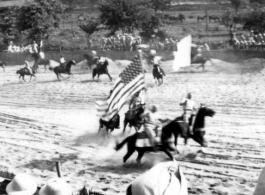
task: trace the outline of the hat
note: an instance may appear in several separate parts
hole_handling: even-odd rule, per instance
[[[156,50],[150,50],[150,54],[153,55],[157,54],[156,53]]]
[[[148,171],[143,174],[134,181],[129,187],[127,191],[127,194],[137,195],[158,194],[164,194],[169,195],[167,194],[182,195],[188,195],[188,191],[187,182],[185,177],[181,170],[176,162],[161,162],[156,165]]]
[[[45,185],[40,189],[39,194],[40,195],[72,195],[72,190],[70,186],[61,178],[54,178],[50,180],[49,180],[46,185]]]
[[[9,195],[32,195],[35,193],[37,189],[37,185],[34,179],[29,175],[25,173],[19,173],[21,174],[17,174],[13,179],[7,186],[6,189],[6,193]]]
[[[95,55],[97,55],[97,52],[94,50],[92,50],[92,54]]]

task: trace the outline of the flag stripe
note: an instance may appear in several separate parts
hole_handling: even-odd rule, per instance
[[[139,80],[136,85],[135,85],[128,89],[124,89],[127,91],[125,91],[123,96],[119,99],[118,98],[114,106],[113,107],[113,111],[109,113],[109,116],[108,117],[104,116],[102,117],[105,118],[107,120],[111,119],[116,113],[118,109],[118,112],[123,106],[126,102],[126,101],[131,95],[136,93],[142,89],[143,87],[144,89],[144,80]]]
[[[116,80],[113,88],[112,93],[108,99],[106,100],[102,100],[94,102],[96,103],[97,115],[103,119],[104,120],[109,121],[116,114],[117,114],[122,107],[130,97],[144,88],[144,76],[142,72],[142,67],[140,59],[141,59],[140,56],[136,55],[132,63],[128,66],[125,69],[119,76]]]

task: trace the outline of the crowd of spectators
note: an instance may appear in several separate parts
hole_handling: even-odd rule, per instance
[[[265,32],[259,31],[254,32],[252,29],[247,35],[242,34],[242,35],[237,36],[236,33],[233,33],[231,41],[231,43],[234,48],[235,49],[250,50],[263,51],[265,48]]]
[[[34,53],[38,53],[38,51],[42,51],[43,46],[43,42],[41,40],[39,45],[35,42],[37,41],[33,41],[33,43],[26,46],[25,47],[22,43],[20,46],[14,44],[13,41],[10,41],[8,46],[6,50],[4,50],[4,52],[15,53],[25,52]]]

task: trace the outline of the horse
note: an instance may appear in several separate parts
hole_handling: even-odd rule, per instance
[[[163,76],[165,76],[165,74],[163,70],[159,65],[155,64],[153,67],[153,76],[155,80],[156,84],[157,82],[159,86],[160,85],[163,83]]]
[[[115,114],[117,115],[114,115],[112,119],[108,121],[105,121],[100,118],[99,122],[99,126],[98,135],[99,133],[104,126],[106,127],[107,137],[109,137],[109,134],[115,129],[119,129],[120,118],[119,114]]]
[[[192,60],[191,64],[202,64],[195,68],[197,69],[202,68],[202,71],[205,71],[205,65],[208,61],[212,62],[210,63],[213,64],[212,60],[209,58],[200,57],[194,60]]]
[[[17,74],[21,75],[19,76],[19,80],[22,76],[22,78],[26,83],[26,80],[24,78],[25,75],[30,75],[30,79],[29,81],[30,83],[31,79],[33,75],[36,79],[36,77],[35,75],[37,67],[33,65],[32,70],[32,75],[30,72],[28,69],[28,68],[25,67],[20,69],[16,71],[16,75]]]
[[[50,67],[51,67],[51,64],[53,64],[53,60],[45,59],[45,58],[43,59],[44,56],[40,56],[42,55],[39,53],[32,53],[31,57],[34,59],[34,64],[36,67],[36,72],[38,68],[40,66],[38,65],[43,65],[45,67],[45,71],[47,70],[47,66]]]
[[[4,72],[5,72],[5,68],[6,64],[5,62],[0,61],[0,67],[2,67]]]
[[[187,145],[189,137],[198,143],[203,147],[207,147],[207,143],[204,138],[205,132],[205,116],[213,117],[215,115],[215,111],[205,106],[201,106],[198,110],[196,117],[194,122],[193,135],[188,134],[184,135],[183,131],[187,131],[183,121],[183,117],[178,117],[174,120],[169,123],[164,127],[162,129],[161,138],[161,144],[157,145],[157,150],[165,152],[172,161],[173,157],[170,151],[177,151],[178,153],[177,146],[177,140],[179,135],[183,135],[185,145]],[[154,151],[153,147],[137,147],[136,144],[137,140],[143,133],[136,133],[126,138],[120,143],[116,144],[115,150],[120,150],[126,143],[128,149],[126,154],[123,158],[123,162],[124,164],[135,151],[138,151],[137,163],[140,163],[143,156],[146,152],[150,151]],[[171,138],[172,135],[174,135],[174,142],[175,148],[173,148]]]
[[[197,16],[197,22],[204,21],[206,17],[207,16]]]
[[[217,16],[211,15],[209,17],[209,22],[211,22],[213,20],[215,23],[217,20],[220,21],[220,18]]]
[[[70,75],[72,75],[71,71],[71,67],[72,65],[76,65],[76,62],[74,60],[70,60],[66,65],[62,65],[62,64],[54,68],[53,70],[57,77],[59,81],[61,81],[59,77],[59,76],[62,77],[61,74],[62,73]]]
[[[96,58],[90,54],[85,54],[82,56],[84,56],[87,62],[87,64],[91,71],[92,68],[92,65],[94,65],[98,64],[99,58]]]
[[[94,68],[92,73],[93,81],[94,79],[94,78],[97,74],[98,76],[98,80],[99,78],[99,76],[102,74],[107,74],[109,77],[110,81],[112,81],[112,78],[109,73],[108,70],[107,66],[109,65],[108,61],[106,60],[102,63],[103,62],[98,62],[97,67]]]
[[[134,110],[129,110],[125,113],[124,124],[123,133],[125,133],[125,130],[128,123],[129,125],[129,127],[135,127],[137,133],[138,131],[141,127],[143,123],[143,119],[141,118],[141,114],[145,113],[144,112],[144,108],[142,104],[136,109]]]

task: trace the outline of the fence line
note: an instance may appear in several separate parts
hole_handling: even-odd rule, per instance
[[[210,51],[204,51],[203,56],[210,58],[218,59],[229,62],[237,62],[243,60],[254,58],[265,58],[265,52],[263,51],[238,50],[212,50]],[[80,51],[66,52],[59,53],[61,52],[45,52],[45,58],[57,61],[59,61],[61,53],[65,58],[67,60],[74,60],[78,62],[85,60],[84,54],[91,51]],[[0,53],[0,60],[5,62],[9,65],[19,65],[24,64],[25,58],[31,58],[31,53]],[[113,60],[132,60],[137,53],[137,51],[119,51],[121,52],[113,51],[98,51],[98,55],[102,56],[107,57]],[[173,56],[172,51],[158,51],[158,55],[163,56],[164,60],[173,60]]]

